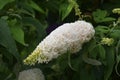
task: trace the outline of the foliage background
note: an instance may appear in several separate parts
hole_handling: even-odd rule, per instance
[[[118,17],[120,16],[120,15],[116,14],[113,14],[112,11],[115,8],[120,8],[120,1],[118,0],[72,0],[77,3],[77,5],[82,13],[76,16],[77,11],[75,11],[75,4],[69,0],[0,0],[0,79],[3,80],[17,80],[18,75],[20,71],[31,68],[36,67],[40,68],[43,72],[45,76],[46,80],[119,80],[120,66],[119,62],[120,60],[120,21]],[[67,22],[73,22],[79,19],[79,15],[83,17],[83,19],[87,21],[92,23],[94,25],[96,32],[95,37],[89,42],[84,45],[82,50],[80,50],[77,54],[73,55],[67,54],[62,55],[57,59],[51,61],[50,63],[46,64],[37,64],[34,66],[28,66],[24,65],[22,61],[31,53],[42,39],[49,34],[49,33],[60,25]],[[114,38],[114,42],[111,46],[101,44],[101,40],[105,37]]]

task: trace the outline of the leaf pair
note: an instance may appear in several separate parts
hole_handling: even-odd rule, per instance
[[[19,23],[18,23],[16,19],[12,19],[14,20],[10,20],[8,21],[12,35],[15,40],[25,46],[26,46],[24,39],[24,31],[22,29],[22,25]]]
[[[0,40],[0,44],[6,48],[14,57],[15,55],[15,58],[19,61],[20,61],[20,57],[18,52],[17,49],[14,39],[12,38],[10,30],[6,21],[2,19],[0,19],[0,38],[1,36]]]
[[[94,12],[93,11],[93,15],[92,13],[94,19],[96,23],[108,22],[116,20],[114,19],[116,18],[108,17],[108,14],[106,10],[102,10],[98,9]]]

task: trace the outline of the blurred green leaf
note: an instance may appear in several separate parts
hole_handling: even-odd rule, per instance
[[[116,59],[115,70],[117,75],[120,76],[120,74],[118,70],[118,67],[120,66],[118,66],[120,62],[120,56],[119,52],[120,44],[120,40],[119,40],[116,46]]]
[[[22,18],[19,14],[15,14],[13,13],[8,15],[10,15],[11,16],[19,19],[23,19]]]
[[[89,56],[92,58],[96,59],[96,58],[98,54],[97,43],[95,39],[93,39],[89,41],[86,46],[88,46],[85,48],[87,48],[89,52]]]
[[[47,24],[43,25],[42,23],[41,25],[41,22],[34,18],[30,17],[23,17],[23,22],[25,26],[32,26],[36,27],[37,33],[38,42],[39,42],[45,37],[46,33]]]
[[[93,15],[92,13],[94,19],[96,23],[106,22],[113,21],[116,19],[111,17],[107,17],[108,15],[107,16],[107,11],[106,10],[102,10],[98,9],[94,12],[93,11]]]
[[[27,11],[28,10],[22,9],[18,11],[22,14],[25,14],[30,16],[35,17],[35,13]]]
[[[2,54],[2,57],[3,55],[6,59],[8,64],[13,64],[14,58],[14,56],[10,53],[9,53],[8,49],[7,51],[5,47],[1,47],[0,50]]]
[[[18,52],[17,49],[15,42],[12,37],[11,34],[10,30],[8,26],[8,25],[5,20],[1,19],[0,20],[0,38],[1,36],[0,40],[0,44],[6,48],[7,48],[8,51],[13,55],[14,55],[17,60],[20,61],[20,57]]]
[[[18,21],[15,19],[10,21],[9,22],[10,28],[12,35],[15,40],[23,45],[26,45],[24,39],[24,32],[21,27],[22,25],[16,22]]]
[[[82,63],[81,55],[77,55],[73,58],[71,58],[71,64],[74,69],[74,71],[77,71],[78,73],[78,69],[79,70],[81,65],[79,64]],[[72,57],[72,56],[71,55],[71,57]]]
[[[98,54],[99,54],[98,46],[96,44],[93,49],[89,52],[90,57],[94,59],[96,59]]]
[[[110,33],[110,36],[114,38],[115,39],[120,39],[120,30],[116,30],[118,29],[114,30]]]
[[[59,12],[62,18],[63,21],[68,15],[69,15],[72,10],[74,6],[75,5],[71,2],[67,2],[69,3],[64,3],[60,5],[60,7]]]
[[[10,71],[7,66],[3,61],[1,64],[0,62],[0,74],[1,72],[3,76],[0,75],[0,78],[3,77],[5,78],[10,72]]]
[[[106,63],[107,63],[105,67],[104,80],[108,80],[113,70],[114,65],[115,63],[114,58],[115,60],[115,55],[114,48],[112,47],[107,47],[106,50]]]
[[[107,17],[103,19],[102,22],[106,22],[113,21],[116,19],[111,17]]]
[[[97,65],[101,65],[103,64],[99,61],[94,59],[88,58],[87,54],[83,54],[82,58],[84,62],[85,62],[89,64],[99,66]]]
[[[102,45],[98,45],[99,49],[99,54],[101,59],[104,60],[106,56],[104,47]]]
[[[97,34],[98,33],[100,32],[101,33],[108,33],[110,29],[108,28],[110,27],[98,25],[95,29]]]
[[[31,6],[29,6],[28,2],[24,1],[26,2],[22,2],[20,3],[19,1],[19,5],[23,8],[18,10],[20,12],[18,13],[25,14],[26,14],[32,17],[35,17],[35,12]]]
[[[118,66],[120,62],[120,55],[117,55],[117,60],[116,58],[117,62],[115,66],[115,70],[117,75],[120,76],[120,74],[118,70],[119,66]]]
[[[0,0],[0,9],[1,9],[7,4],[16,0]]]
[[[35,1],[30,0],[29,5],[34,9],[44,14],[45,12],[41,7],[34,2]]]
[[[59,65],[60,71],[64,71],[68,65],[68,54],[66,53],[67,54],[62,54],[62,55],[58,57],[57,62]],[[62,64],[62,68],[61,66]]]
[[[91,69],[86,68],[91,66],[87,65],[84,67],[85,68],[80,69],[80,79],[75,79],[78,80],[97,80],[93,72],[92,70],[91,72]]]
[[[87,43],[87,47],[89,47],[89,49],[88,49],[90,53],[96,46],[96,40],[92,39],[94,40],[92,40]]]

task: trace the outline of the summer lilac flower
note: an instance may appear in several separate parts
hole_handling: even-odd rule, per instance
[[[31,69],[25,70],[19,73],[19,75],[18,80],[45,80],[44,76],[41,70],[37,68],[33,68],[35,69]]]
[[[88,42],[94,35],[95,31],[92,25],[89,23],[85,21],[77,21],[73,23],[66,23],[62,25],[57,28],[52,32],[41,42],[39,44],[36,48],[32,53],[32,54],[27,57],[24,61],[24,63],[28,65],[28,64],[33,65],[37,62],[40,63],[46,63],[50,61],[55,58],[56,58],[60,55],[67,52],[68,50],[71,53],[75,53],[79,51],[82,47],[83,43]]]

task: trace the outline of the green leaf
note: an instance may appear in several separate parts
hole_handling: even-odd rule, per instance
[[[12,35],[15,40],[23,45],[26,45],[24,39],[24,32],[21,27],[22,25],[16,22],[18,21],[15,19],[10,21],[9,22],[10,28]]]
[[[6,48],[14,57],[15,55],[15,58],[19,61],[20,61],[20,57],[18,52],[17,49],[15,42],[12,37],[11,34],[10,30],[8,26],[8,25],[5,20],[1,19],[0,20],[0,38],[1,36],[0,40],[0,44]]]
[[[87,46],[86,49],[88,49],[89,53],[89,56],[94,59],[96,59],[97,55],[98,55],[98,51],[96,41],[97,40],[93,39],[87,43],[86,46]]]
[[[102,45],[98,45],[100,58],[103,60],[105,59],[105,55],[106,56],[104,47]]]
[[[103,33],[108,33],[110,29],[108,29],[110,28],[106,26],[102,26],[100,25],[96,27],[95,30],[98,34],[98,32]]]
[[[96,59],[99,52],[98,53],[98,48],[96,44],[93,49],[89,52],[90,57],[94,59]]]
[[[117,75],[120,76],[120,73],[118,71],[118,66],[120,62],[120,54],[117,53],[119,53],[120,41],[120,40],[119,40],[116,47],[116,61],[115,70]]]
[[[107,17],[103,19],[102,22],[107,22],[116,20],[116,19],[111,17]]]
[[[78,54],[76,54],[74,58],[72,54],[71,55],[71,64],[75,71],[79,72],[80,66],[81,68],[81,63],[83,62],[81,57],[81,53],[80,55]]]
[[[14,26],[15,27],[11,27],[11,31],[15,40],[20,43],[24,45],[26,45],[24,39],[24,34],[23,30],[19,27],[21,25],[16,25],[16,27]]]
[[[35,12],[31,6],[30,7],[27,1],[23,2],[19,5],[23,8],[21,9],[19,9],[18,12],[22,14],[26,14],[32,17],[35,17]]]
[[[114,47],[107,47],[106,50],[106,61],[107,65],[105,67],[104,80],[108,80],[113,70],[114,65],[115,63],[114,58],[115,60],[115,56]]]
[[[120,55],[118,55],[117,58],[117,62],[120,62]]]
[[[2,74],[7,75],[10,73],[10,70],[9,70],[7,65],[3,62],[1,63],[0,64],[0,73],[4,73]]]
[[[75,5],[71,2],[67,3],[64,3],[60,5],[60,7],[59,12],[62,18],[63,21],[68,15],[69,15],[72,10],[74,6]]]
[[[22,19],[24,26],[32,26],[36,27],[37,33],[38,42],[39,42],[44,38],[46,34],[46,30],[47,26],[45,23],[45,25],[41,24],[42,23],[37,20],[37,19],[30,17],[23,17],[23,21]],[[43,34],[44,34],[44,35],[43,36]]]
[[[117,75],[120,76],[120,74],[118,70],[118,67],[120,66],[118,66],[120,62],[120,55],[118,55],[116,61],[117,59],[117,62],[115,66],[115,70]]]
[[[78,80],[97,80],[95,75],[93,71],[92,70],[87,68],[86,66],[91,67],[88,65],[84,66],[80,71],[80,79],[75,79]]]
[[[9,64],[13,64],[14,57],[11,53],[10,54],[8,50],[5,49],[7,48],[1,47],[0,50],[2,54],[6,59],[7,61],[8,59],[7,63]],[[0,61],[1,61],[1,60],[0,59]]]
[[[105,22],[114,21],[115,19],[116,18],[108,17],[107,16],[107,12],[108,11],[104,10],[97,9],[94,13],[93,11],[93,15],[92,13],[94,19],[96,22],[97,23]]]
[[[30,6],[34,9],[44,14],[45,12],[40,6],[39,8],[39,4],[38,6],[34,1],[30,0],[29,6]]]
[[[34,17],[35,17],[35,13],[30,12],[24,9],[20,9],[19,12],[22,14],[28,15]]]
[[[120,39],[120,30],[113,30],[110,35],[112,37],[116,39]]]
[[[68,67],[68,54],[66,53],[61,55],[57,58],[57,61],[56,61],[59,66],[59,71],[63,71],[67,68],[65,67]],[[62,68],[61,66],[62,64]]]
[[[107,11],[98,9],[94,12],[92,13],[94,14],[92,14],[95,21],[99,23],[100,21],[101,23],[101,20],[105,18],[107,14]]]
[[[90,54],[91,52],[96,46],[96,40],[92,39],[94,40],[89,41],[87,44],[87,46],[89,47],[88,50]]]
[[[0,9],[1,9],[7,4],[16,0],[0,0]]]

